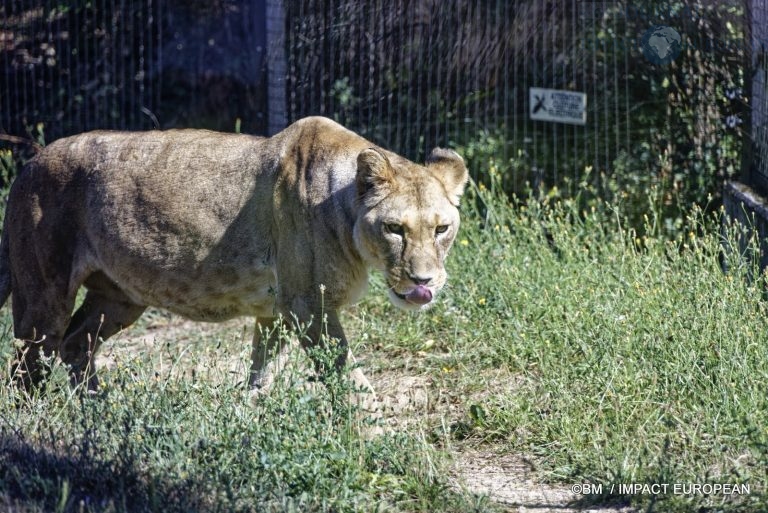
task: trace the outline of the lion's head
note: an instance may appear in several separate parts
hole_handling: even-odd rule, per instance
[[[358,155],[357,188],[360,211],[354,230],[355,242],[358,250],[368,264],[384,273],[389,289],[389,297],[393,304],[403,309],[418,310],[428,307],[444,285],[447,277],[444,261],[459,229],[458,203],[468,179],[467,169],[462,158],[451,150],[435,148],[428,157],[424,167],[393,156],[394,161],[378,149],[369,148]]]

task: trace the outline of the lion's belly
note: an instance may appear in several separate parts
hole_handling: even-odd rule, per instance
[[[268,279],[230,287],[208,285],[204,287],[191,286],[186,294],[173,293],[169,294],[156,294],[153,303],[172,312],[197,321],[217,322],[241,316],[272,317],[275,311],[274,286]]]
[[[266,317],[274,315],[276,282],[274,268],[268,265],[247,268],[234,265],[210,266],[192,270],[186,269],[160,268],[145,264],[141,273],[132,272],[128,269],[100,268],[131,300],[138,304],[162,308],[193,320],[216,322],[240,316],[253,316]]]

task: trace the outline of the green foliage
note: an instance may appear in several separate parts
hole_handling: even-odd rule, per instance
[[[551,9],[546,2],[457,2],[449,16],[438,10],[424,10],[420,2],[398,5],[373,17],[364,3],[349,3],[317,11],[300,2],[288,4],[288,32],[290,119],[322,111],[374,141],[418,160],[431,142],[448,140],[466,157],[474,180],[489,186],[491,173],[500,175],[497,184],[511,196],[527,196],[532,189],[543,196],[580,197],[588,207],[597,197],[619,205],[632,226],[641,231],[649,194],[664,210],[666,234],[676,237],[691,206],[718,208],[721,183],[739,170],[743,127],[737,124],[748,74],[744,69],[744,3],[733,1],[721,2],[640,0],[631,2],[574,2]],[[240,27],[233,18],[249,19],[248,12],[221,2],[181,4],[166,21],[174,28],[157,34],[140,23],[125,26],[124,20],[141,20],[146,7],[138,4],[125,9],[85,2],[47,7],[39,14],[9,18],[10,48],[39,57],[20,69],[43,67],[90,89],[59,91],[57,99],[36,88],[52,89],[48,81],[18,80],[25,88],[9,91],[26,110],[18,110],[16,130],[37,139],[43,131],[31,121],[45,119],[53,137],[79,130],[79,118],[93,117],[86,126],[111,126],[119,120],[129,126],[152,126],[153,112],[136,110],[135,104],[153,106],[163,126],[203,126],[231,130],[259,131],[267,116],[254,116],[244,127],[239,120],[263,101],[264,86],[241,83],[240,75],[262,57],[230,50],[249,38],[250,32],[232,34],[224,43],[218,35],[219,26]],[[586,127],[569,127],[529,120],[526,93],[531,85],[586,91],[590,97]],[[89,76],[94,67],[83,56],[100,57],[116,65],[142,48],[145,40],[171,52],[173,66],[150,79],[148,74]],[[637,45],[641,34],[654,24],[668,24],[683,35],[683,52],[670,65],[656,66],[643,57]],[[64,45],[51,54],[45,35],[59,30],[78,37],[53,38]],[[107,51],[118,37],[136,50],[119,57]],[[36,98],[44,103],[28,106],[26,98]],[[172,44],[157,39],[173,34]],[[725,123],[731,115],[736,126]],[[81,51],[69,47],[72,40]]]
[[[161,372],[155,355],[135,355],[119,359],[113,369],[102,373],[103,384],[97,397],[83,396],[68,390],[67,376],[59,364],[54,363],[47,392],[29,398],[7,386],[0,388],[0,404],[4,413],[0,429],[0,502],[14,510],[75,512],[118,511],[209,512],[284,511],[432,511],[432,505],[444,511],[464,511],[467,502],[460,496],[447,491],[437,470],[432,450],[417,438],[394,434],[370,439],[361,435],[359,415],[344,399],[351,391],[346,379],[333,380],[325,386],[311,386],[305,374],[293,370],[279,380],[268,395],[254,399],[236,379],[222,375],[221,384],[213,383],[210,374]],[[192,362],[177,357],[171,368],[197,365],[211,342],[203,340],[180,353],[192,353]],[[11,346],[6,332],[3,354]],[[331,364],[336,353],[329,351],[327,365]]]
[[[17,174],[17,164],[11,150],[4,149],[0,149],[0,185],[0,212],[0,227],[4,219],[10,185],[11,181]]]
[[[12,177],[16,175],[16,163],[12,150],[0,149],[0,183],[4,184],[3,188],[6,192],[12,178]]]
[[[743,6],[730,3],[703,3],[699,0],[681,0],[661,6],[656,2],[633,2],[631,6],[616,4],[608,9],[596,26],[581,25],[574,60],[583,64],[568,71],[582,90],[591,90],[588,126],[571,131],[518,119],[510,126],[501,125],[457,136],[452,144],[466,159],[474,180],[488,187],[494,182],[512,197],[526,197],[533,191],[540,197],[567,197],[579,200],[582,208],[588,208],[600,199],[619,207],[630,227],[642,232],[649,207],[664,218],[657,228],[671,239],[681,234],[687,215],[694,206],[713,211],[720,205],[723,181],[736,176],[741,164],[743,90],[745,85],[743,46]],[[667,25],[681,32],[684,51],[668,66],[654,65],[640,54],[635,40],[654,23]],[[602,89],[594,85],[603,78],[589,74],[593,58],[597,67],[614,70],[613,86]],[[552,55],[536,56],[546,62],[558,59],[559,48],[551,47]]]
[[[469,213],[451,261],[451,299],[427,320],[417,322],[426,337],[443,341],[441,349],[462,372],[451,386],[464,390],[477,388],[492,391],[480,404],[467,399],[463,437],[473,436],[495,441],[498,450],[533,455],[549,479],[571,483],[749,483],[752,491],[748,497],[687,495],[604,497],[624,500],[653,511],[754,511],[765,501],[768,478],[768,401],[764,392],[768,384],[768,358],[764,349],[764,325],[768,309],[763,299],[765,280],[745,280],[753,270],[739,255],[727,254],[729,274],[722,273],[719,261],[723,238],[718,217],[695,210],[678,230],[677,239],[661,236],[653,225],[661,220],[649,214],[644,236],[623,224],[624,215],[612,206],[598,203],[584,212],[577,201],[526,201],[516,207],[478,187],[467,206],[484,205],[477,214]],[[491,380],[501,368],[508,377],[505,382]],[[727,232],[726,239],[734,241],[738,234]]]
[[[663,155],[669,162],[659,161],[649,169],[664,185],[664,201],[669,205],[677,202],[676,223],[685,218],[685,210],[692,205],[710,205],[712,197],[718,198],[723,180],[733,177],[740,169],[742,135],[739,126],[728,126],[727,119],[734,112],[733,104],[742,100],[740,92],[744,87],[744,37],[740,28],[744,7],[727,4],[705,3],[698,0],[685,0],[673,4],[659,22],[675,27],[682,33],[684,50],[668,67],[649,68],[630,77],[646,83],[650,93],[664,98],[665,102],[652,108],[643,109],[649,125],[656,128],[652,138],[648,142],[658,155]],[[643,170],[641,156],[637,168]],[[629,154],[630,162],[636,158]]]
[[[492,186],[471,184],[465,199],[461,232],[449,260],[449,289],[436,308],[418,316],[392,311],[382,296],[385,285],[378,282],[357,318],[357,331],[383,354],[383,365],[404,366],[429,374],[447,403],[456,404],[463,414],[433,428],[436,441],[448,436],[456,444],[473,443],[499,454],[520,454],[534,462],[541,479],[569,484],[586,482],[606,485],[625,483],[745,483],[751,486],[747,496],[665,494],[583,497],[586,504],[603,501],[629,503],[643,511],[672,512],[706,511],[759,512],[768,499],[768,401],[763,391],[768,387],[768,357],[764,350],[765,279],[747,280],[756,274],[753,264],[735,252],[722,255],[723,241],[736,248],[741,228],[721,229],[720,214],[694,209],[670,237],[658,200],[649,202],[642,233],[629,228],[622,210],[596,198],[585,209],[580,199],[532,198],[512,204]],[[730,272],[721,272],[721,257]]]
[[[495,191],[497,187],[512,194],[518,194],[530,191],[532,175],[531,169],[523,150],[516,150],[514,156],[506,155],[515,145],[509,140],[505,130],[498,128],[492,130],[486,129],[475,134],[474,138],[464,144],[452,143],[463,157],[473,179]]]
[[[332,85],[330,91],[330,96],[335,100],[334,119],[339,120],[346,119],[351,117],[354,109],[359,105],[361,99],[355,96],[355,92],[350,83],[349,77],[344,77],[335,81]]]
[[[187,345],[119,358],[113,368],[102,370],[103,390],[99,397],[83,398],[68,391],[66,373],[55,364],[47,393],[27,399],[8,386],[0,389],[0,503],[19,511],[460,511],[489,509],[489,505],[456,493],[447,486],[440,454],[450,455],[457,444],[488,445],[493,452],[520,454],[535,462],[541,480],[603,484],[636,483],[748,483],[750,496],[648,495],[585,497],[587,501],[617,500],[661,512],[714,511],[756,511],[766,500],[768,457],[768,358],[764,350],[764,279],[745,280],[755,270],[737,254],[726,254],[729,275],[720,271],[722,239],[735,241],[740,233],[721,230],[717,215],[693,212],[672,239],[657,226],[664,220],[651,208],[642,234],[626,226],[622,211],[595,198],[590,205],[553,196],[510,203],[492,182],[489,186],[471,184],[466,197],[462,229],[448,262],[451,278],[438,306],[420,315],[397,311],[386,301],[383,281],[375,279],[371,295],[343,321],[354,339],[377,351],[382,367],[410,366],[431,377],[439,394],[461,413],[427,422],[428,438],[446,451],[437,451],[423,440],[420,428],[400,427],[397,433],[370,439],[360,436],[356,411],[342,400],[349,389],[344,379],[324,387],[308,386],[306,373],[289,373],[268,395],[253,403],[234,374],[218,375],[211,363],[228,352],[239,354],[245,370],[248,349],[240,336],[230,341],[206,335]],[[176,354],[172,369],[209,369],[205,372],[170,372],[157,359],[157,351]],[[11,358],[10,323],[6,316],[2,360]]]

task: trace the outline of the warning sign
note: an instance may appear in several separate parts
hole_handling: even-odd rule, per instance
[[[586,124],[586,113],[587,97],[586,93],[531,87],[529,91],[529,97],[530,119],[537,120],[564,123],[582,125]]]

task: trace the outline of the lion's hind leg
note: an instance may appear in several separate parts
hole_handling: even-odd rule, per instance
[[[45,379],[46,369],[43,358],[51,358],[55,355],[69,320],[75,299],[74,294],[69,294],[67,284],[54,279],[45,284],[42,276],[35,273],[25,273],[21,278],[15,277],[12,293],[12,306],[15,338],[21,341],[21,346],[17,348],[16,355],[11,368],[11,377],[14,383],[28,391],[40,387]]]
[[[127,295],[105,276],[101,273],[94,273],[85,282],[88,291],[82,304],[73,316],[61,343],[60,357],[69,366],[72,385],[76,386],[85,383],[88,391],[95,391],[98,387],[95,365],[95,354],[102,341],[134,323],[142,314],[147,306],[134,304]]]

